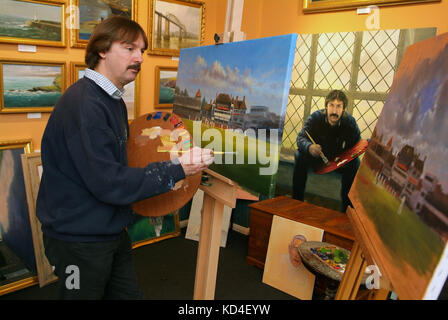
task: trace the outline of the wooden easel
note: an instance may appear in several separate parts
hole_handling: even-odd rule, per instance
[[[335,300],[355,300],[357,297],[359,288],[361,284],[362,278],[368,265],[373,264],[373,260],[369,254],[358,228],[353,228],[356,239],[352,248],[347,266],[335,297]],[[381,278],[379,289],[372,289],[367,297],[370,300],[386,300],[391,290],[390,281],[383,275]],[[355,219],[357,219],[353,208],[347,207],[347,214],[353,224],[356,224]]]
[[[204,190],[204,197],[201,218],[201,222],[198,251],[194,291],[194,300],[214,299],[215,288],[220,245],[224,205],[235,208],[237,195],[237,184],[231,180],[208,169],[204,171],[209,177],[208,183],[210,186],[200,185],[199,189]]]
[[[202,212],[195,280],[194,291],[194,300],[209,300],[214,299],[220,244],[224,205],[235,208],[238,189],[236,183],[231,180],[208,169],[204,171],[209,177],[208,186],[200,185],[200,189],[204,192],[204,196]],[[226,24],[222,42],[228,42],[245,40],[244,32],[229,30],[240,30],[244,0],[228,0],[227,5]]]

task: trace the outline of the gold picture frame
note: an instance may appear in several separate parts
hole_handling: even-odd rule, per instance
[[[21,155],[22,166],[24,178],[27,201],[34,249],[38,277],[40,288],[57,280],[57,276],[53,272],[53,270],[45,254],[45,249],[43,243],[43,237],[41,229],[41,224],[37,218],[36,213],[36,204],[42,171],[42,162],[40,153],[26,153]]]
[[[0,221],[2,233],[0,242],[5,242],[11,251],[11,245],[17,248],[22,248],[24,247],[33,248],[32,239],[26,241],[26,236],[24,235],[25,225],[29,220],[24,216],[28,214],[26,202],[20,201],[20,198],[11,199],[8,195],[13,191],[15,197],[19,196],[26,199],[26,193],[25,188],[22,182],[21,170],[16,168],[21,165],[21,154],[28,154],[33,152],[33,143],[31,139],[18,139],[16,140],[4,140],[0,141],[0,195],[4,195],[0,201],[0,215],[2,218]],[[0,296],[9,293],[34,285],[38,283],[38,278],[32,271],[30,276],[14,276],[8,281],[0,285]],[[15,219],[15,225],[4,226],[4,221],[9,221],[10,211],[14,207],[14,215],[20,212],[20,218]],[[13,200],[13,204],[8,202]],[[29,255],[27,259],[32,259]]]
[[[442,0],[303,0],[303,12],[308,13],[330,11],[336,11],[349,9],[354,8],[363,7],[367,7],[371,5],[384,6],[406,4],[422,3],[429,2],[439,2]]]
[[[18,113],[41,112],[51,112],[56,102],[66,89],[66,66],[65,62],[26,60],[0,59],[0,90],[1,94],[0,101],[0,113]]]
[[[135,80],[125,86],[125,93],[122,97],[126,105],[128,114],[128,121],[130,122],[138,117],[140,110],[140,74],[138,74]],[[70,65],[71,74],[70,79],[71,80],[70,84],[74,84],[79,78],[82,73],[87,67],[86,63],[80,62],[71,62]]]
[[[200,1],[192,0],[150,0],[148,19],[148,54],[164,55],[171,56],[179,56],[180,49],[198,46],[202,45],[204,41],[205,27],[205,3]],[[172,33],[164,31],[170,28],[171,24],[176,26],[178,30],[173,30]],[[187,24],[187,19],[196,21]],[[184,29],[184,33],[179,31]],[[162,36],[162,28],[164,33]]]
[[[2,15],[0,15],[0,23],[2,26],[2,33],[0,33],[0,42],[30,45],[36,45],[62,47],[66,47],[66,38],[65,15],[66,6],[65,1],[59,0],[23,0],[19,1],[5,0],[8,3],[2,3]]]
[[[155,109],[164,109],[173,107],[174,99],[174,95],[177,77],[178,67],[173,67],[155,66],[155,81],[154,104]],[[173,78],[175,72],[175,78]]]
[[[98,1],[95,8],[91,8],[89,4],[83,0],[70,0],[71,15],[75,17],[70,20],[73,25],[70,26],[70,37],[71,47],[80,48],[86,48],[88,42],[92,31],[98,23],[112,15],[121,15],[129,17],[136,22],[137,16],[137,0],[130,0],[130,8],[124,7],[119,7],[118,4],[123,2],[112,1],[108,0],[107,1],[103,0],[104,7],[100,7],[100,2]],[[95,20],[88,17],[98,15]]]

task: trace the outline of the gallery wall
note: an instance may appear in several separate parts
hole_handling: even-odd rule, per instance
[[[332,12],[304,14],[302,10],[302,0],[245,0],[244,5],[241,31],[245,33],[247,39],[252,39],[290,33],[313,33],[336,32],[367,30],[366,23],[367,15],[357,15],[354,9]],[[437,35],[448,31],[448,24],[444,15],[448,10],[448,0],[442,0],[441,2],[381,7],[379,13],[381,29],[395,29],[433,27],[437,27]],[[28,119],[26,114],[0,114],[0,140],[27,138],[32,138],[35,149],[40,150],[40,141],[50,113],[42,113],[41,119]],[[75,48],[56,48],[37,46],[37,53],[18,53],[16,44],[8,44],[0,43],[0,57],[5,58],[66,61],[68,70],[70,60],[80,62],[84,60],[84,50]],[[154,111],[154,89],[155,85],[154,74],[155,66],[178,66],[178,61],[168,56],[146,55],[140,77],[140,114]],[[214,44],[213,35],[217,32],[224,32],[225,15],[227,4],[226,0],[202,0],[206,3],[204,45]],[[149,1],[139,0],[138,5],[138,21],[146,31]]]
[[[42,113],[40,119],[28,119],[27,113],[7,114],[0,114],[0,141],[28,138],[32,138],[34,147],[34,150],[40,150],[41,140],[50,113]],[[0,43],[0,55],[1,59],[6,59],[58,61],[65,61],[67,64],[67,78],[70,77],[70,62],[84,62],[84,49],[75,48],[71,48],[69,44],[64,48],[37,46],[37,53],[31,53],[18,52],[18,48],[17,44],[12,44]],[[170,56],[150,55],[145,53],[144,60],[140,74],[140,87],[139,91],[140,107],[140,115],[154,111],[155,66],[173,66],[177,67],[178,63],[177,59]],[[224,32],[226,4],[226,0],[202,0],[205,4],[205,26],[204,45],[209,45],[214,43],[213,37],[215,32]],[[147,33],[148,27],[148,21],[149,0],[139,0],[137,3],[137,21]],[[66,37],[69,39],[69,33],[67,29]],[[64,1],[68,5],[70,0]]]
[[[304,14],[302,10],[303,0],[245,0],[241,30],[246,33],[246,39],[272,36],[289,33],[296,33],[309,34],[367,30],[366,21],[369,15],[358,15],[355,9],[341,11],[308,13]],[[379,7],[379,29],[398,29],[417,28],[436,27],[439,35],[448,31],[448,23],[445,18],[448,11],[448,0],[437,2]]]

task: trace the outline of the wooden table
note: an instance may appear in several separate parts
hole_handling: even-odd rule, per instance
[[[321,207],[284,196],[280,196],[275,198],[254,203],[249,205],[251,209],[250,214],[250,229],[248,255],[247,254],[246,261],[249,265],[253,265],[263,269],[265,263],[272,223],[273,216],[276,215],[325,230],[322,241],[333,244],[348,250],[351,250],[355,239],[352,227],[348,218],[344,213]]]

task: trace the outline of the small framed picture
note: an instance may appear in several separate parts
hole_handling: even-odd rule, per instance
[[[173,106],[175,90],[176,90],[177,71],[177,67],[170,67],[156,66],[155,71],[155,95],[154,108],[172,108]]]
[[[18,60],[0,60],[0,90],[1,94],[0,109],[0,113],[17,113],[40,112],[51,112],[55,104],[66,88],[66,71],[65,62],[34,61]]]

